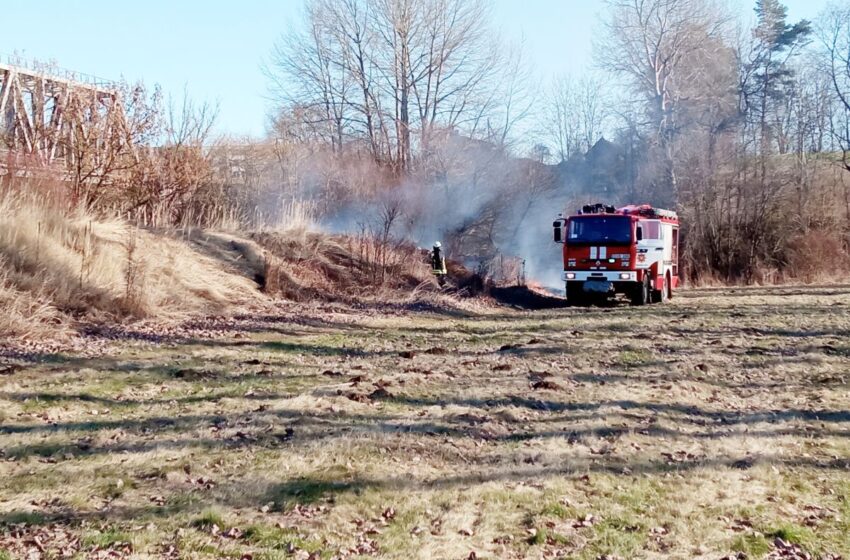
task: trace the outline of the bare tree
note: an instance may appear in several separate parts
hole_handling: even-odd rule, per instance
[[[278,112],[297,113],[317,127],[317,138],[325,138],[339,148],[345,142],[363,140],[376,161],[387,164],[401,172],[410,171],[415,153],[427,152],[431,137],[445,128],[463,127],[472,131],[491,114],[504,107],[499,101],[519,99],[516,88],[498,96],[495,76],[502,72],[509,75],[490,29],[487,0],[309,0],[303,28],[289,33],[276,45],[268,71],[274,94],[279,103]],[[505,131],[516,118],[517,108],[515,104],[510,110],[499,112],[500,130]]]
[[[104,200],[115,195],[114,189],[106,188],[122,184],[139,163],[138,146],[156,140],[161,130],[161,94],[157,87],[152,93],[140,84],[133,86],[121,84],[107,102],[98,95],[74,96],[63,110],[78,117],[69,119],[77,124],[69,130],[65,142],[65,151],[70,163],[72,197],[75,203],[87,208],[95,206]],[[123,104],[123,111],[112,110],[113,104]]]
[[[542,128],[547,139],[554,144],[557,158],[561,161],[569,160],[572,156],[584,154],[600,138],[607,110],[607,101],[602,81],[595,77],[577,79],[563,74],[553,80],[545,100],[546,107],[543,113],[544,122]]]
[[[647,104],[647,117],[654,130],[654,138],[666,157],[665,182],[674,201],[677,195],[677,184],[673,161],[673,139],[677,130],[677,110],[681,101],[680,89],[695,69],[682,65],[685,58],[713,45],[711,39],[721,36],[728,20],[711,0],[608,0],[610,15],[606,23],[607,35],[597,46],[598,60],[604,68],[627,79],[635,92],[644,97]]]
[[[351,126],[364,134],[368,140],[369,148],[376,161],[380,161],[383,156],[380,130],[383,125],[380,112],[380,102],[376,88],[378,70],[374,57],[377,39],[373,24],[373,16],[374,5],[366,0],[317,0],[317,13],[322,14],[323,20],[322,24],[329,34],[333,35],[339,52],[335,53],[335,64],[345,73],[350,76],[355,85],[351,94],[346,100],[354,112],[351,118]]]
[[[486,83],[490,95],[475,106],[473,121],[477,124],[470,131],[474,137],[478,121],[483,116],[489,115],[486,139],[502,147],[508,146],[512,134],[519,124],[531,116],[537,97],[533,92],[534,82],[530,63],[527,59],[521,45],[503,54],[493,50],[492,59],[497,65]],[[496,77],[499,83],[489,83]]]
[[[393,108],[392,117],[395,141],[394,162],[397,169],[404,171],[409,168],[411,157],[411,69],[412,57],[411,52],[414,47],[414,41],[418,38],[421,21],[418,17],[422,4],[421,0],[375,0],[374,24],[383,44],[379,57],[383,72],[384,89],[389,93]]]
[[[265,70],[271,82],[271,93],[278,105],[278,109],[298,107],[302,116],[318,138],[323,138],[337,151],[342,150],[348,119],[348,99],[353,81],[342,65],[338,37],[329,31],[327,7],[321,2],[311,2],[307,6],[302,29],[294,29],[287,34],[275,45],[270,63]]]
[[[827,8],[818,30],[818,34],[825,52],[825,67],[830,80],[836,104],[836,112],[832,120],[832,133],[842,153],[842,164],[850,172],[850,6],[835,4]]]
[[[421,3],[422,35],[416,39],[411,62],[411,84],[422,132],[423,145],[427,145],[429,135],[439,123],[452,128],[475,119],[480,108],[489,106],[488,91],[492,85],[491,79],[499,68],[500,59],[488,26],[489,19],[488,6],[483,0],[435,0]],[[521,55],[517,53],[512,59],[515,64],[502,75],[511,80],[510,70],[516,71]]]
[[[196,104],[190,97],[185,90],[180,101],[169,99],[164,115],[160,145],[141,151],[139,165],[133,170],[123,194],[123,213],[147,225],[158,226],[177,224],[194,217],[189,215],[197,193],[210,182],[213,170],[207,151],[207,145],[218,111],[217,107],[208,103]]]

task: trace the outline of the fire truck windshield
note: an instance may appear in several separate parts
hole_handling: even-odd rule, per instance
[[[583,216],[570,220],[567,242],[571,244],[630,244],[632,240],[632,231],[631,220],[624,216]]]

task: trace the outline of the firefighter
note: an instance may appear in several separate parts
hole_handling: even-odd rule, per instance
[[[444,285],[447,272],[446,263],[442,248],[441,242],[437,241],[433,245],[430,257],[432,267],[432,271],[441,286]]]

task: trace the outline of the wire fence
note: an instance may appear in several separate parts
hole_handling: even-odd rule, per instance
[[[60,67],[55,60],[45,61],[15,53],[11,54],[0,52],[0,63],[29,71],[41,75],[62,79],[67,81],[91,86],[104,89],[113,89],[118,86],[118,82],[93,75],[74,71]]]

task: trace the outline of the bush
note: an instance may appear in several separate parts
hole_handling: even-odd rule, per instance
[[[786,269],[786,274],[791,277],[810,282],[820,279],[828,279],[833,278],[850,269],[850,256],[845,242],[838,233],[821,230],[813,230],[790,239],[788,246],[788,261]]]

